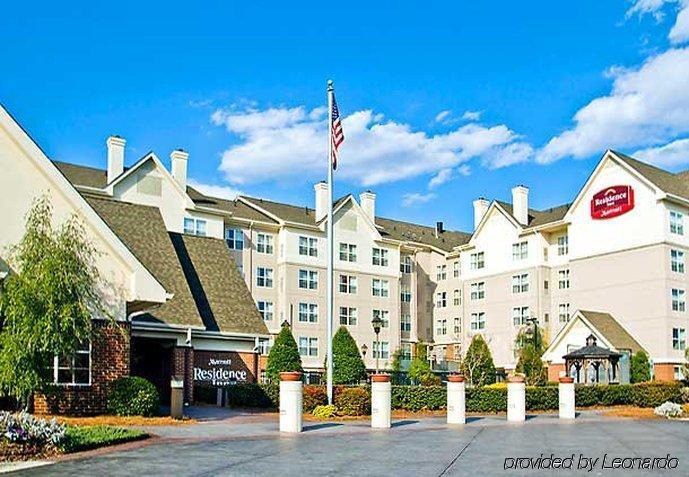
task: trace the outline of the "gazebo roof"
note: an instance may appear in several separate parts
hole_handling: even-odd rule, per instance
[[[587,339],[586,346],[573,351],[563,356],[563,359],[568,360],[572,359],[603,358],[620,358],[622,354],[597,345],[597,341],[594,335],[590,335]]]

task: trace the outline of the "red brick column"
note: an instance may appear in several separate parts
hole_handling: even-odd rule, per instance
[[[173,353],[173,359],[172,374],[176,377],[180,377],[184,379],[184,385],[185,395],[184,399],[185,403],[189,403],[193,402],[193,374],[194,352],[193,347],[175,347]]]

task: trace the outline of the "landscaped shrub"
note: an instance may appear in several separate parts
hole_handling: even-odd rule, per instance
[[[681,395],[683,404],[684,403],[689,403],[689,387],[683,387],[681,390]]]
[[[332,343],[333,363],[333,384],[357,384],[366,379],[366,368],[360,354],[358,346],[346,327],[341,326],[334,335]]]
[[[313,416],[320,419],[328,419],[334,417],[336,414],[337,409],[335,405],[322,405],[314,408],[312,412]]]
[[[279,407],[279,384],[260,384],[248,383],[233,385],[227,387],[227,403],[229,406],[242,407],[268,408],[275,408]]]
[[[323,386],[307,385],[303,387],[303,408],[304,412],[311,412],[314,408],[328,404],[327,403],[327,394],[326,390]]]
[[[630,377],[631,383],[637,383],[650,381],[651,377],[650,371],[651,367],[648,354],[643,351],[639,351],[631,356],[630,363]]]
[[[371,399],[369,391],[365,388],[361,387],[349,387],[339,390],[334,397],[334,403],[337,409],[338,414],[348,416],[357,416],[370,414],[371,404]]]
[[[482,386],[494,383],[496,379],[496,371],[490,350],[484,338],[479,334],[475,334],[461,363],[461,370],[471,384],[478,386]]]
[[[49,421],[45,419],[36,417],[30,414],[23,412],[14,414],[4,411],[0,413],[0,440],[5,440],[12,443],[31,443],[41,445],[58,445],[64,438],[66,429],[64,425],[58,423],[54,417]]]
[[[418,411],[423,409],[432,410],[443,409],[446,405],[446,388],[441,386],[392,386],[391,405],[393,409],[401,409],[413,411]]]
[[[540,386],[536,387],[526,387],[526,409],[533,410],[545,410],[558,409],[559,405],[559,399],[558,388],[553,386]]]
[[[284,324],[275,340],[268,357],[265,373],[269,382],[279,384],[279,372],[303,372],[301,359],[297,345],[290,328],[289,324]]]
[[[656,407],[667,401],[680,402],[681,398],[681,389],[682,387],[680,383],[640,383],[642,384],[631,385],[631,404],[641,407]]]
[[[157,414],[160,406],[160,399],[158,391],[153,384],[144,378],[131,376],[121,378],[113,382],[107,398],[107,408],[109,413],[116,415],[123,416],[139,415],[149,417]]]
[[[654,414],[668,418],[672,418],[681,416],[683,412],[682,406],[678,404],[668,401],[659,406],[654,409]]]

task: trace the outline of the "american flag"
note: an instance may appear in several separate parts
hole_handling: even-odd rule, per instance
[[[337,167],[337,158],[339,146],[343,143],[345,139],[339,113],[338,107],[333,92],[331,113],[332,125],[331,135],[332,147],[332,166],[334,171]]]

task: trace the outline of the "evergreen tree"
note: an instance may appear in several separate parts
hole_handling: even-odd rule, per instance
[[[359,351],[357,344],[345,326],[341,326],[337,331],[333,337],[332,347],[333,359],[333,384],[337,385],[342,384],[357,384],[367,378],[366,368]]]
[[[650,362],[647,353],[643,351],[639,351],[633,354],[630,360],[630,381],[633,383],[637,383],[650,381],[651,378],[650,373]]]
[[[685,351],[684,356],[685,360],[681,368],[685,383],[689,380],[689,348],[686,348]]]
[[[286,323],[284,323],[270,351],[267,362],[266,369],[266,377],[269,382],[279,382],[279,372],[291,372],[296,371],[303,372],[300,354],[295,340],[292,334],[290,326]]]
[[[482,386],[494,383],[496,378],[496,372],[492,356],[489,348],[482,335],[476,334],[473,338],[464,358],[461,363],[461,370],[471,384],[478,386]]]
[[[537,326],[535,330],[535,335],[528,333],[524,330],[520,331],[515,341],[515,347],[518,356],[518,360],[515,371],[524,375],[526,384],[531,386],[538,385],[545,385],[547,381],[547,372],[544,366],[541,358],[545,349],[541,329]]]
[[[408,371],[409,378],[416,384],[428,385],[437,384],[438,379],[432,371],[428,359],[428,345],[424,343],[417,343],[415,347],[415,352]]]

